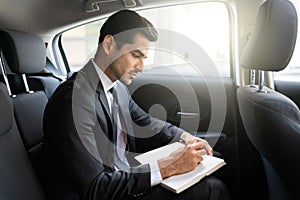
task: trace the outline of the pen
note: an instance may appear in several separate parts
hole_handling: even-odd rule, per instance
[[[184,139],[181,137],[179,141],[181,144],[186,145],[187,145]]]

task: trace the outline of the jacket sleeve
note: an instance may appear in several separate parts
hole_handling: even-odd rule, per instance
[[[64,84],[54,93],[47,106],[45,112],[44,121],[45,143],[53,154],[57,157],[59,162],[55,164],[65,172],[75,185],[82,199],[92,200],[107,199],[127,199],[151,191],[150,180],[150,173],[149,165],[145,165],[128,169],[128,171],[115,171],[113,166],[111,166],[111,154],[109,146],[104,146],[108,141],[96,141],[95,135],[100,134],[94,131],[103,131],[100,126],[95,115],[95,99],[91,97],[87,90],[74,98],[72,86],[69,87],[68,84]],[[99,139],[107,140],[105,133]],[[102,152],[99,152],[99,149],[106,149]]]

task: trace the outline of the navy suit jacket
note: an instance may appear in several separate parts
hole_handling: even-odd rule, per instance
[[[45,143],[48,149],[58,160],[57,164],[59,168],[64,169],[68,176],[75,185],[82,199],[129,199],[139,194],[143,194],[151,191],[150,169],[148,165],[136,165],[133,158],[138,154],[178,140],[183,130],[176,127],[168,123],[152,117],[138,106],[132,99],[125,85],[117,81],[115,88],[119,106],[119,114],[123,130],[127,135],[128,146],[127,159],[131,166],[118,171],[115,170],[116,161],[115,154],[114,135],[116,135],[116,128],[113,124],[107,100],[101,83],[97,73],[91,61],[89,61],[84,68],[62,84],[58,88],[50,99],[46,107],[44,118],[44,125]]]

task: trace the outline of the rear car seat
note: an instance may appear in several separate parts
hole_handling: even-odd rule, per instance
[[[30,161],[27,153],[24,147],[17,128],[14,117],[12,104],[11,99],[8,94],[6,87],[3,83],[0,83],[0,178],[0,199],[14,200],[18,199],[27,200],[33,200],[31,199],[41,200],[45,199],[43,191],[39,181]]]
[[[73,193],[72,184],[65,181],[63,171],[56,168],[54,158],[50,157],[43,145],[43,120],[44,110],[49,98],[60,83],[60,80],[52,76],[45,76],[43,72],[46,60],[46,54],[45,45],[42,39],[35,35],[23,32],[0,30],[0,46],[3,52],[3,56],[7,65],[6,67],[13,73],[9,75],[9,83],[11,90],[15,116],[16,120],[23,142],[35,169],[42,183],[45,188],[47,199],[69,199],[79,199],[76,193]]]
[[[35,35],[27,33],[14,31],[2,31],[0,33],[0,37],[3,53],[8,66],[13,73],[10,79],[10,85],[12,89],[12,94],[14,95],[13,100],[16,122],[26,149],[28,152],[32,161],[35,162],[38,158],[43,139],[43,118],[44,110],[49,98],[60,83],[58,79],[51,77],[35,76],[34,74],[40,73],[44,69],[46,62],[46,51],[44,41],[39,37]],[[25,83],[23,78],[25,75]]]

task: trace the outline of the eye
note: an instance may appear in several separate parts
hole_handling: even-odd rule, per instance
[[[135,52],[131,52],[132,56],[135,58],[140,58],[141,55]]]

